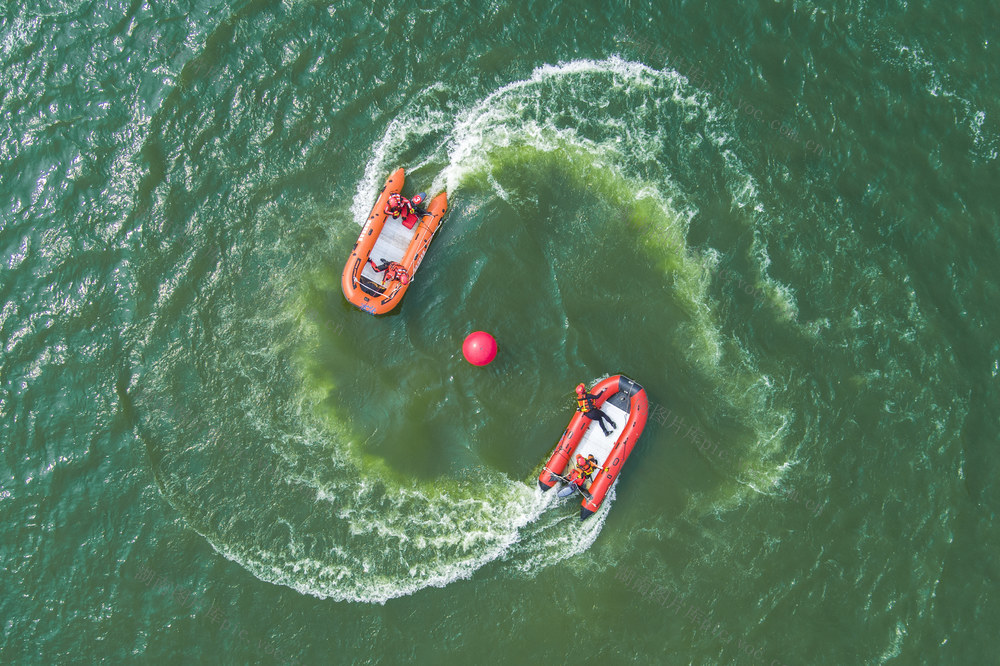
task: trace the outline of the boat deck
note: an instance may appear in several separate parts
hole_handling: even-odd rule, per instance
[[[610,399],[605,401],[601,409],[611,420],[616,425],[610,435],[605,436],[599,424],[595,421],[590,421],[587,428],[570,461],[572,466],[576,453],[586,457],[592,453],[599,462],[599,466],[604,466],[616,442],[628,423],[629,413],[616,406]]]
[[[416,234],[417,224],[411,229],[405,228],[402,223],[403,217],[393,218],[389,215],[385,222],[383,228],[370,253],[370,258],[376,265],[380,265],[383,261],[399,262],[403,259],[410,244]],[[361,275],[377,285],[381,284],[385,272],[377,272],[372,269],[371,265],[366,263],[362,270]]]

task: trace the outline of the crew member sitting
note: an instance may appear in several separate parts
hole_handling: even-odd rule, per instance
[[[395,219],[402,216],[402,223],[405,228],[412,229],[420,217],[422,217],[428,213],[418,206],[424,201],[426,196],[423,192],[414,196],[412,201],[403,197],[399,193],[394,193],[389,196],[385,209],[385,213],[392,216]]]
[[[392,215],[393,218],[399,218],[400,216],[407,217],[413,212],[413,207],[410,201],[402,196],[398,193],[392,193],[388,198],[384,212],[388,215]]]
[[[569,477],[569,481],[581,487],[597,467],[598,461],[594,455],[590,454],[585,458],[578,454],[575,460],[575,466]]]
[[[592,473],[597,467],[598,461],[594,455],[590,454],[585,458],[578,453],[575,458],[575,465],[568,478],[568,485],[558,493],[559,497],[565,497],[571,494],[576,490],[579,489],[581,493],[585,493],[583,486]]]

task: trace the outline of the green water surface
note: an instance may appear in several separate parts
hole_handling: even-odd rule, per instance
[[[0,359],[3,663],[568,663],[718,664],[991,663],[997,621],[997,418],[998,110],[995,6],[780,2],[738,4],[365,4],[168,2],[163,4],[12,4],[0,20],[0,207],[0,328],[4,345]],[[573,413],[572,386],[622,372],[645,386],[653,413],[610,501],[590,520],[537,489],[536,475]],[[339,291],[342,267],[384,180],[399,165],[407,169],[406,193],[448,191],[450,210],[400,308],[378,319],[351,307]],[[472,330],[488,330],[500,343],[496,362],[479,369],[462,360],[461,341]]]

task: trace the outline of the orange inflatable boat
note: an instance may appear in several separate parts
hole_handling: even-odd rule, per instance
[[[604,434],[599,425],[577,410],[539,477],[539,485],[543,491],[550,489],[558,482],[564,481],[574,466],[575,453],[587,457],[593,454],[599,463],[588,490],[580,488],[582,497],[581,521],[597,511],[620,473],[643,430],[648,416],[648,401],[644,388],[624,375],[616,375],[601,381],[590,390],[594,394],[602,394],[594,402],[616,425],[609,435]]]
[[[387,180],[359,236],[342,274],[342,289],[347,300],[360,309],[374,315],[384,314],[396,307],[407,290],[447,209],[447,194],[443,192],[434,197],[416,224],[401,217],[395,219],[384,211],[390,196],[400,194],[404,183],[404,168],[399,168]]]

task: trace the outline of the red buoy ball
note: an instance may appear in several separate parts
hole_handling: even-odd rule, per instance
[[[495,359],[497,351],[497,344],[493,336],[486,332],[482,331],[476,331],[467,336],[463,344],[463,354],[466,360],[470,363],[477,366],[483,366],[488,364]]]

